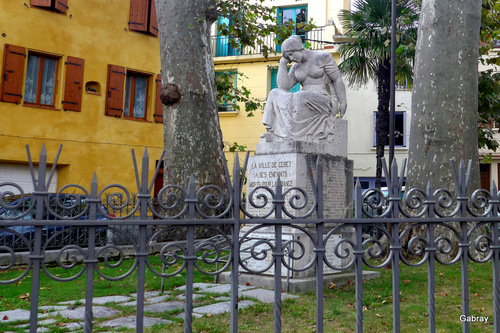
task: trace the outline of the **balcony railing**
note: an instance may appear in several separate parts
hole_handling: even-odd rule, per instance
[[[262,44],[261,46],[256,41],[255,46],[238,47],[238,41],[236,38],[223,36],[212,36],[211,40],[214,57],[220,57],[244,55],[262,54],[264,45],[268,47],[272,50],[278,53],[282,51],[280,49],[281,43],[277,41],[275,33],[261,38]],[[333,41],[328,41],[324,40],[325,26],[314,29],[306,33],[303,39],[305,42],[310,44],[309,48],[315,50],[324,49],[326,46],[333,45]]]

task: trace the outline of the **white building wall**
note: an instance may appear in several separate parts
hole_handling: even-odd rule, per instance
[[[345,117],[349,122],[348,153],[348,158],[354,160],[354,177],[374,177],[376,169],[376,162],[374,142],[374,123],[373,112],[377,110],[378,101],[376,87],[372,80],[366,86],[359,88],[347,87],[347,96],[348,108]],[[403,90],[396,90],[396,111],[402,111],[406,112],[406,126],[405,130],[406,142],[406,147],[395,147],[395,157],[399,165],[403,158],[407,158],[408,152],[409,133],[411,117],[411,91]],[[386,149],[386,156],[388,160],[388,149]]]

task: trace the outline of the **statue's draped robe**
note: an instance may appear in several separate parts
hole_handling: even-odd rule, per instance
[[[333,136],[338,105],[338,101],[334,86],[329,76],[339,70],[331,54],[326,51],[313,59],[316,63],[312,72],[306,73],[297,70],[298,63],[292,66],[289,74],[302,84],[308,76],[316,79],[321,78],[324,84],[302,85],[302,91],[294,93],[281,88],[273,89],[268,97],[262,121],[268,131],[278,137],[295,141],[319,142],[325,140],[329,142],[333,141]]]

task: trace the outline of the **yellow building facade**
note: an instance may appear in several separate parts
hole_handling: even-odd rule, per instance
[[[160,63],[154,0],[88,0],[84,1],[10,0],[0,2],[0,53],[2,77],[0,81],[0,182],[13,181],[26,185],[29,191],[31,182],[25,145],[29,145],[34,164],[40,151],[45,144],[49,163],[53,162],[60,145],[64,147],[58,163],[57,174],[51,189],[56,190],[69,183],[75,183],[88,188],[95,170],[101,188],[112,183],[119,183],[134,191],[136,185],[133,168],[131,148],[140,159],[145,147],[149,151],[151,176],[163,149],[163,133],[161,106],[158,102]],[[273,84],[273,75],[281,54],[271,54],[267,60],[256,50],[230,51],[215,29],[212,41],[216,71],[239,71],[247,77],[237,77],[237,83],[250,89],[253,97],[264,102]],[[338,9],[350,7],[350,1],[322,0],[313,1],[277,0],[268,4],[278,6],[277,15],[282,15],[283,19],[312,18],[318,28],[308,34],[313,49],[328,49],[333,53],[333,35],[338,32]],[[240,112],[229,109],[219,112],[223,136],[227,149],[235,142],[253,151],[265,129],[261,123],[263,111],[258,110],[249,118],[242,105]]]
[[[146,146],[150,156],[150,165],[153,170],[163,148],[162,120],[156,115],[157,76],[160,71],[159,42],[153,31],[134,31],[131,23],[135,18],[133,14],[152,1],[94,0],[77,1],[69,0],[52,2],[37,0],[0,1],[0,53],[2,78],[0,89],[2,93],[0,103],[0,181],[18,181],[30,188],[30,183],[25,145],[29,145],[35,165],[43,144],[46,148],[49,163],[53,162],[60,145],[64,145],[57,168],[57,189],[68,183],[76,183],[88,188],[95,170],[101,187],[111,183],[120,183],[134,191],[135,181],[131,153],[133,148],[140,159]]]

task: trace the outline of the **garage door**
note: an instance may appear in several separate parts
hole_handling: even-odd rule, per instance
[[[23,165],[8,164],[4,163],[0,163],[0,183],[7,182],[11,182],[15,183],[21,187],[25,193],[30,193],[34,191],[33,183],[29,166]],[[57,192],[57,169],[50,183],[49,192]],[[19,190],[14,187],[10,186],[0,186],[0,192],[12,191],[15,194],[19,194]],[[35,168],[35,176],[38,177],[38,168]],[[50,174],[50,170],[48,170],[46,174],[46,180]]]

